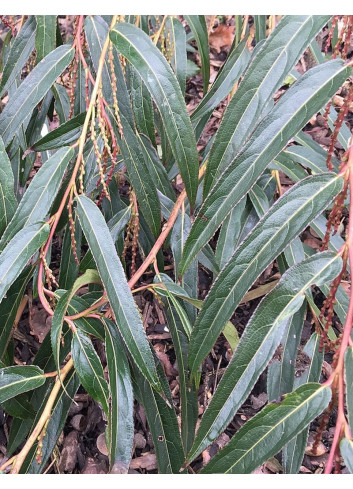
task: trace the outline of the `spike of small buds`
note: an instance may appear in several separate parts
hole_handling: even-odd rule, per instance
[[[111,83],[113,100],[113,104],[114,112],[119,132],[121,138],[123,138],[123,131],[120,116],[117,97],[117,81],[115,73],[114,64],[114,57],[113,46],[111,42],[109,46],[108,57],[108,61],[110,69],[111,79]]]
[[[78,265],[79,267],[80,263],[77,253],[77,245],[75,235],[75,224],[72,211],[72,192],[69,198],[67,206],[68,212],[69,226],[71,238],[71,243],[72,251],[75,261]]]
[[[336,144],[340,130],[348,113],[350,105],[353,100],[353,83],[349,89],[347,94],[345,98],[344,97],[344,102],[339,111],[336,119],[334,123],[334,129],[331,135],[331,139],[327,159],[327,166],[330,172],[333,170],[332,159],[335,144]]]
[[[99,150],[99,149],[96,136],[95,127],[95,104],[92,109],[91,128],[91,139],[94,147],[96,158],[96,160],[99,172],[100,182],[102,186],[102,192],[108,198],[109,194],[107,186],[105,180],[105,175],[103,170],[102,161],[102,156]]]
[[[332,282],[330,286],[330,290],[324,302],[320,313],[319,320],[323,323],[325,323],[325,327],[323,331],[321,329],[321,334],[319,350],[321,352],[325,344],[331,348],[332,348],[333,344],[328,337],[328,331],[330,326],[332,326],[333,319],[334,313],[334,307],[336,300],[336,294],[339,286],[345,273],[346,273],[348,257],[348,248],[346,245],[342,254],[342,262],[343,260],[342,268],[339,274]]]

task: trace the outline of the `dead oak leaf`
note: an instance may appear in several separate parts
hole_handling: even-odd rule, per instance
[[[210,46],[215,49],[217,53],[220,53],[222,47],[230,47],[233,41],[234,37],[234,26],[229,26],[222,24],[217,27],[210,33],[209,40]]]

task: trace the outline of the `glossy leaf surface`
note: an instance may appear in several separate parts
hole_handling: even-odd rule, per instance
[[[185,105],[179,84],[169,65],[162,55],[147,36],[132,24],[117,24],[110,34],[111,39],[121,53],[134,65],[150,92],[160,112],[168,139],[185,185],[190,202],[194,204],[198,182],[198,161],[196,145],[190,120],[187,114]]]

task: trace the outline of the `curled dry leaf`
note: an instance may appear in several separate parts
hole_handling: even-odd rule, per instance
[[[210,46],[215,49],[220,54],[222,47],[230,47],[233,41],[234,37],[234,26],[229,26],[222,24],[217,27],[210,33],[209,40]]]
[[[132,460],[130,464],[130,469],[140,469],[153,470],[157,469],[157,459],[155,454],[148,453],[146,454],[141,456],[133,459]]]

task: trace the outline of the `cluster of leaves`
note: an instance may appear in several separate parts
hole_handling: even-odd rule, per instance
[[[254,50],[248,41],[247,19],[236,18],[237,32],[225,62],[211,86],[208,34],[205,16],[185,16],[190,33],[176,17],[78,16],[73,38],[63,43],[55,16],[29,16],[9,31],[2,45],[0,94],[4,102],[0,118],[0,405],[13,419],[7,448],[13,472],[41,473],[65,424],[71,403],[80,384],[101,406],[107,419],[106,440],[112,470],[126,473],[132,456],[134,429],[134,398],[144,407],[154,444],[160,473],[181,473],[225,431],[282,343],[282,358],[269,364],[268,397],[271,402],[236,432],[231,441],[202,468],[201,473],[250,473],[281,450],[285,472],[298,473],[303,457],[310,423],[329,406],[332,384],[319,384],[323,355],[320,345],[320,323],[305,347],[311,366],[297,379],[294,368],[307,309],[318,311],[311,289],[314,284],[327,296],[331,283],[341,272],[343,239],[336,235],[329,241],[329,251],[315,252],[298,238],[308,225],[323,239],[326,231],[326,212],[346,183],[335,157],[332,171],[326,171],[326,152],[301,130],[329,101],[353,72],[343,59],[326,60],[314,38],[331,21],[330,16],[285,16],[267,37],[265,16],[254,16],[256,43]],[[254,311],[195,434],[202,366],[222,331],[235,334],[230,319],[248,290],[275,259],[282,277]],[[131,291],[150,265],[154,265],[155,279],[147,287],[163,302],[178,368],[180,403],[174,406],[166,375],[147,337]],[[13,325],[28,283],[52,318],[52,327],[30,366],[14,366]],[[204,97],[189,117],[184,99],[188,69],[187,52],[194,50],[194,39],[200,54]],[[214,109],[231,93],[231,98],[219,129],[200,153],[196,146]],[[199,263],[213,274],[213,282],[205,301],[197,300]],[[50,268],[52,240],[56,233],[62,235],[60,274],[56,278]],[[339,285],[334,309],[343,325],[348,311],[348,295]],[[308,47],[316,65],[300,76],[294,66]],[[353,445],[348,431],[340,446],[348,468],[353,469]],[[174,280],[164,272],[162,246],[171,249],[174,265]],[[276,199],[279,171],[296,183],[285,194]],[[92,340],[105,344],[108,379]],[[353,349],[346,348],[347,386],[351,388]],[[337,135],[344,149],[349,147],[350,131],[344,124]],[[294,81],[274,105],[274,94],[290,79]],[[348,419],[353,427],[353,397],[347,392]],[[331,107],[327,123],[333,128],[338,113]],[[185,188],[178,196],[174,184],[180,177]],[[42,164],[28,185],[37,157]],[[209,243],[219,231],[215,250]],[[51,130],[54,114],[60,125]],[[136,271],[136,256],[141,258],[142,266]],[[330,327],[328,333],[334,342],[336,332]],[[126,258],[131,247],[131,268]],[[87,284],[86,294],[76,293]],[[131,186],[127,198],[125,181]]]

